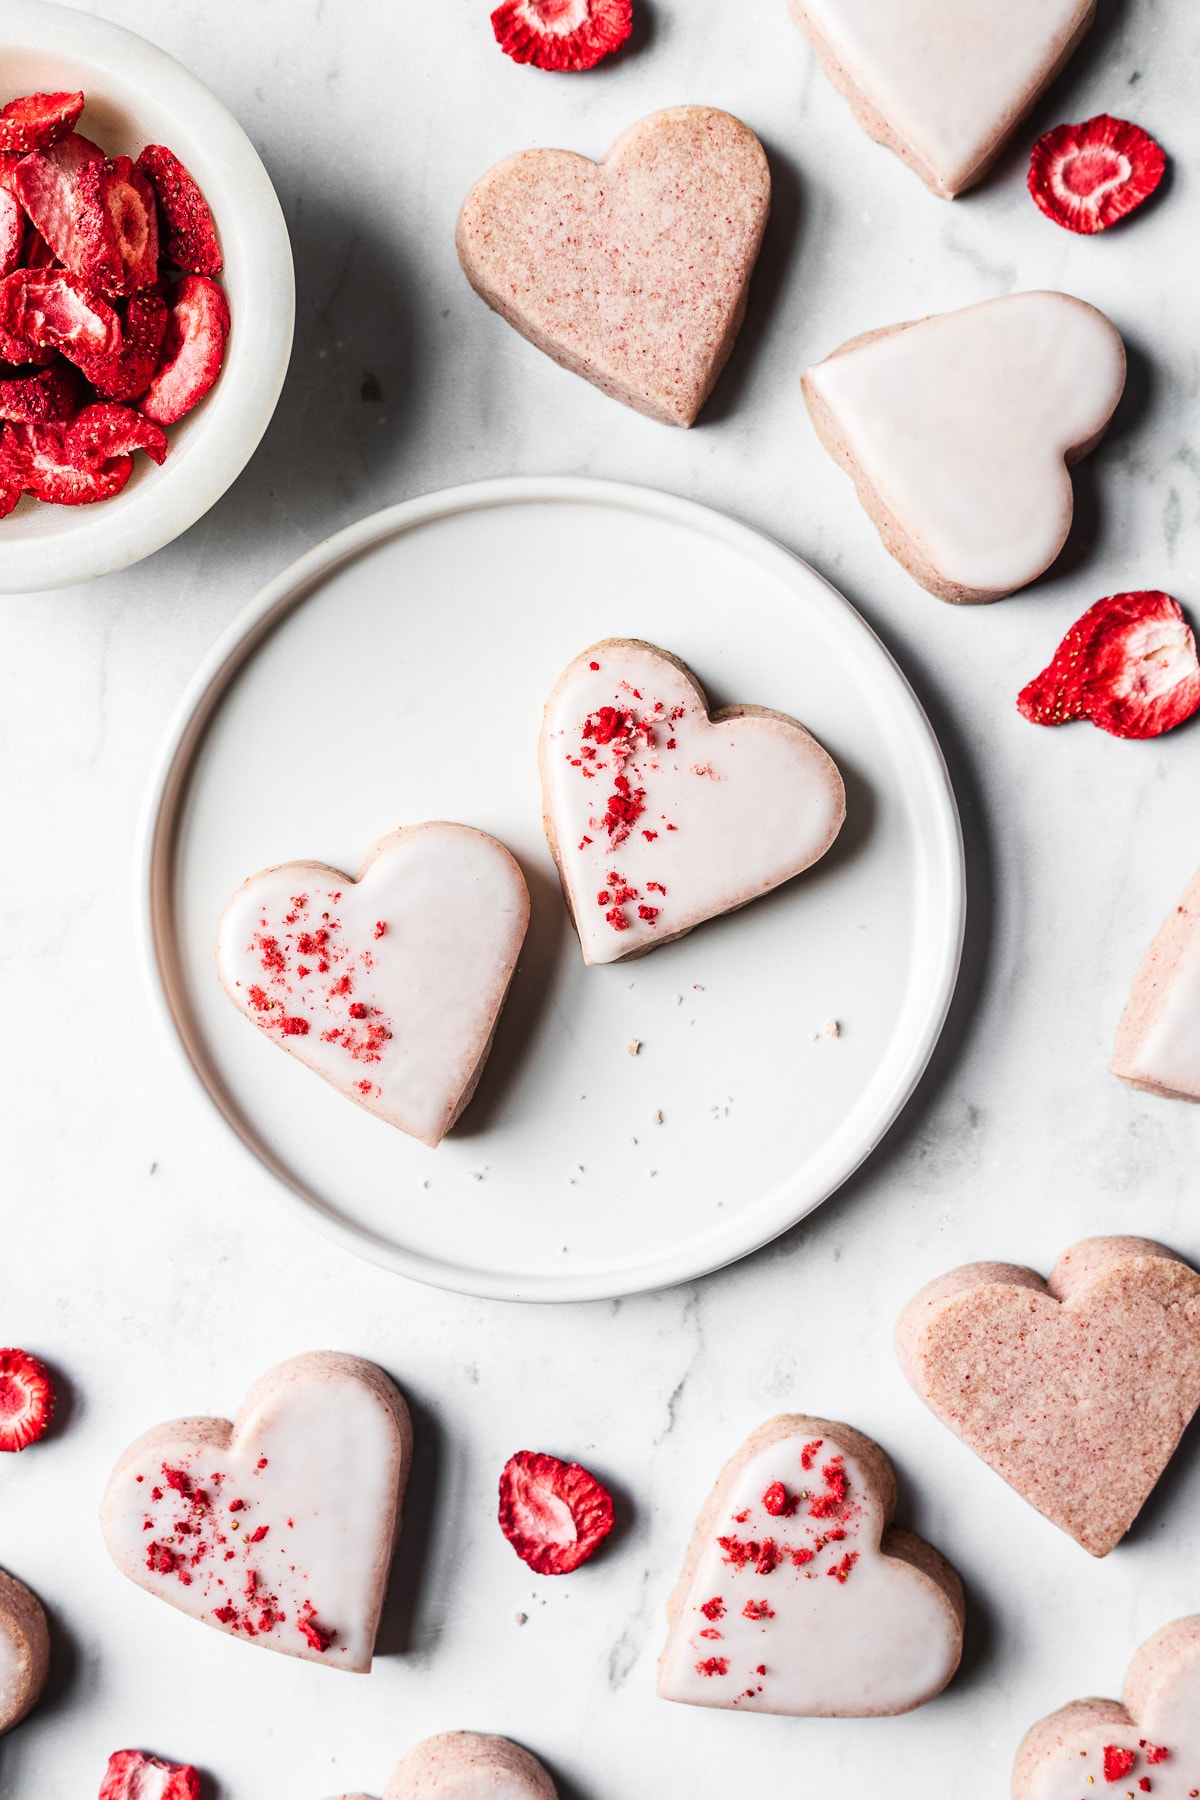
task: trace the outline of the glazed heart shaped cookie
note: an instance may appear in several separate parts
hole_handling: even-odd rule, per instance
[[[10,1575],[0,1570],[0,1736],[22,1721],[36,1704],[44,1689],[49,1669],[50,1643],[46,1618],[40,1603],[30,1590]]]
[[[105,1542],[118,1568],[135,1583],[196,1619],[249,1642],[333,1668],[368,1672],[392,1556],[399,1536],[403,1496],[412,1455],[412,1429],[405,1400],[380,1368],[334,1351],[301,1355],[269,1371],[250,1389],[234,1423],[218,1418],[186,1418],[152,1428],[123,1453],[110,1478],[100,1515]]]
[[[1156,1800],[1195,1800],[1200,1790],[1200,1615],[1166,1625],[1141,1647],[1127,1671],[1123,1703],[1089,1698],[1067,1706],[1032,1727],[1021,1744],[1013,1771],[1012,1800],[1081,1800],[1082,1794],[1111,1792],[1117,1796],[1153,1794]]]
[[[623,133],[601,164],[565,150],[530,150],[508,158],[483,177],[468,195],[457,224],[457,247],[463,270],[480,296],[538,348],[625,405],[665,423],[689,426],[707,399],[737,339],[769,211],[770,175],[763,149],[750,129],[729,114],[709,107],[681,106],[653,114]]]
[[[1056,559],[1066,542],[1074,509],[1069,465],[1087,455],[1101,440],[1125,386],[1123,341],[1105,316],[1082,301],[1061,293],[1033,291],[855,337],[805,373],[803,383],[808,409],[823,445],[854,480],[859,498],[890,553],[930,592],[949,602],[985,602],[1001,598],[1033,581]]]
[[[529,894],[516,861],[498,841],[463,824],[431,823],[396,831],[374,843],[356,880],[320,863],[293,863],[269,869],[245,882],[224,911],[217,942],[217,968],[226,991],[240,1011],[279,1045],[363,1107],[430,1146],[437,1146],[467,1105],[482,1073],[529,921]]]
[[[896,1329],[897,1350],[904,1373],[926,1405],[1025,1499],[1095,1556],[1105,1556],[1128,1530],[1157,1482],[1200,1402],[1200,1277],[1174,1253],[1146,1239],[1115,1237],[1086,1240],[1061,1255],[1047,1282],[1028,1268],[992,1263],[969,1265],[931,1282],[903,1311]]]
[[[849,102],[856,120],[870,136],[899,155],[935,193],[952,198],[979,181],[1019,123],[1066,63],[1092,23],[1097,0],[958,0],[951,13],[941,0],[841,0],[790,0],[793,15],[807,36],[828,78]]]
[[[913,1534],[891,1527],[896,1485],[890,1462],[876,1444],[848,1426],[802,1416],[780,1416],[757,1429],[724,1468],[699,1520],[681,1575],[667,1607],[671,1626],[659,1667],[659,1694],[666,1699],[697,1705],[800,1716],[861,1717],[904,1713],[937,1696],[952,1678],[961,1658],[964,1607],[961,1581],[937,1551]]]
[[[539,749],[546,831],[587,964],[608,963],[647,953],[711,917],[746,904],[810,866],[828,851],[845,818],[844,784],[833,760],[798,721],[764,708],[738,705],[710,715],[703,689],[680,660],[641,641],[610,638],[585,651],[566,668],[547,702]]]

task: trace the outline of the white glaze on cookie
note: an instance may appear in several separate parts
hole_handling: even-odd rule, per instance
[[[804,384],[810,412],[826,447],[851,475],[888,548],[931,591],[948,600],[984,601],[1000,598],[1034,581],[1057,557],[1068,537],[1074,497],[1067,465],[1098,443],[1124,390],[1125,356],[1120,336],[1102,313],[1069,295],[1034,291],[996,300],[858,338],[806,372]]]
[[[797,721],[765,709],[731,708],[710,718],[702,689],[678,660],[643,642],[613,639],[594,645],[568,666],[547,702],[540,749],[546,828],[587,963],[607,963],[645,952],[776,887],[821,858],[836,837],[845,813],[844,788],[833,760]]]
[[[1140,968],[1117,1033],[1112,1071],[1132,1086],[1164,1096],[1200,1102],[1200,876],[1196,875],[1155,939]]]
[[[430,823],[395,832],[375,843],[356,881],[322,864],[298,863],[272,868],[248,880],[228,904],[218,933],[217,967],[229,997],[266,1035],[366,1109],[429,1145],[437,1145],[467,1104],[484,1063],[527,928],[530,902],[523,877],[510,852],[488,835],[458,824]]]
[[[905,1712],[940,1693],[958,1666],[962,1636],[961,1586],[937,1553],[907,1533],[886,1530],[895,1496],[890,1467],[879,1448],[848,1428],[813,1419],[779,1419],[757,1433],[724,1473],[703,1515],[671,1607],[671,1631],[660,1664],[659,1695],[696,1705],[806,1716],[871,1716]]]
[[[154,1428],[125,1451],[110,1479],[101,1514],[106,1545],[123,1574],[179,1610],[244,1640],[334,1668],[368,1671],[411,1458],[411,1428],[404,1400],[379,1369],[352,1357],[322,1351],[296,1358],[271,1371],[252,1388],[234,1426],[220,1419],[184,1419]]]
[[[384,1800],[556,1800],[556,1789],[545,1769],[523,1749],[503,1738],[461,1731],[442,1734],[418,1745],[395,1769],[385,1791]]]
[[[1123,1706],[1113,1701],[1083,1701],[1064,1708],[1031,1729],[1018,1752],[1012,1786],[1014,1800],[1081,1800],[1109,1793],[1118,1800],[1150,1793],[1157,1800],[1195,1800],[1200,1790],[1200,1616],[1167,1625],[1141,1648],[1129,1670]]]
[[[808,0],[791,0],[793,14],[812,42],[829,77],[848,99],[862,127],[910,163],[935,192],[951,197],[978,181],[1005,141],[1075,47],[1094,16],[1095,0],[956,0],[952,7],[940,0]]]

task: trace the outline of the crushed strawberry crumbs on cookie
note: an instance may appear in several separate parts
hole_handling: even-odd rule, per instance
[[[1049,727],[1084,718],[1111,735],[1139,740],[1157,736],[1183,723],[1200,708],[1200,669],[1194,636],[1177,601],[1158,590],[1113,595],[1097,602],[1069,629],[1048,667],[1022,690],[1016,703],[1024,718]]]
[[[632,0],[503,0],[490,17],[497,44],[513,61],[556,72],[581,72],[595,67],[601,60],[625,44],[631,35],[633,20]]]
[[[614,1527],[614,1510],[611,1495],[587,1469],[542,1453],[522,1451],[512,1456],[502,1472],[499,1485],[499,1523],[516,1554],[536,1573],[546,1576],[570,1573],[593,1555]]]
[[[0,1348],[0,1451],[19,1452],[41,1438],[53,1417],[55,1395],[48,1371],[40,1360],[20,1348]]]
[[[1065,124],[1044,135],[1033,148],[1028,179],[1029,192],[1042,212],[1053,222],[1074,233],[1091,235],[1110,227],[1142,205],[1160,186],[1167,163],[1161,147],[1139,126],[1103,113],[1081,124]]]
[[[147,1756],[138,1751],[125,1749],[111,1754],[97,1800],[200,1800],[201,1786],[198,1770],[194,1766],[173,1763]]]

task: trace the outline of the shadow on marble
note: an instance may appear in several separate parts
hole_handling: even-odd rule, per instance
[[[955,1564],[956,1571],[962,1579],[965,1599],[965,1615],[962,1659],[948,1691],[953,1694],[964,1693],[985,1683],[990,1687],[994,1684],[997,1635],[996,1615],[985,1592],[963,1568]],[[897,1504],[894,1523],[901,1528],[915,1531],[925,1538],[928,1528],[922,1514],[920,1485],[910,1481],[905,1463],[896,1457],[891,1446],[885,1443],[884,1448],[894,1469],[897,1487]],[[946,1548],[933,1537],[926,1537],[941,1554],[946,1555]]]
[[[412,1417],[414,1436],[414,1456],[404,1503],[401,1536],[392,1567],[376,1640],[375,1657],[412,1655],[423,1648],[417,1623],[427,1577],[432,1567],[430,1546],[443,1457],[444,1428],[429,1407],[413,1393],[410,1386],[388,1371],[403,1391]]]
[[[1107,521],[1101,499],[1105,457],[1113,461],[1136,458],[1135,447],[1121,447],[1140,432],[1147,415],[1152,411],[1160,378],[1149,355],[1123,331],[1127,360],[1126,387],[1104,439],[1094,452],[1073,467],[1074,511],[1068,540],[1056,561],[1030,588],[1030,592],[1046,591],[1065,580],[1074,580],[1095,559],[1104,538]]]
[[[582,1788],[562,1774],[561,1769],[543,1755],[537,1755],[539,1760],[553,1779],[559,1800],[601,1800],[598,1791],[593,1788],[586,1789]],[[532,1750],[530,1754],[538,1754]]]

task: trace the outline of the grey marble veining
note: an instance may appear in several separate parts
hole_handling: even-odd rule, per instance
[[[545,1756],[567,1800],[638,1800],[680,1794],[1002,1795],[1023,1728],[1076,1694],[1115,1691],[1136,1644],[1167,1619],[1200,1606],[1200,1458],[1191,1435],[1127,1545],[1098,1565],[1015,1500],[918,1405],[895,1367],[891,1323],[925,1278],[977,1256],[1049,1265],[1076,1238],[1106,1230],[1144,1232],[1200,1260],[1196,1113],[1124,1090],[1104,1072],[1112,1033],[1137,959],[1200,858],[1200,727],[1146,745],[1029,727],[1012,703],[1075,616],[1102,593],[1162,585],[1200,615],[1200,351],[1196,332],[1199,15],[1187,0],[1102,0],[1096,32],[980,193],[947,206],[855,129],[777,0],[646,0],[635,50],[585,79],[549,78],[508,65],[491,43],[486,0],[99,0],[89,8],[153,37],[212,85],[256,140],[280,192],[298,257],[299,325],[293,368],[276,419],[243,479],[194,530],[142,566],[82,590],[0,602],[0,744],[3,1192],[0,1339],[39,1348],[64,1374],[64,1428],[0,1470],[0,1561],[36,1586],[51,1610],[57,1655],[50,1699],[0,1750],[5,1800],[94,1794],[109,1751],[129,1742],[209,1768],[224,1800],[305,1800],[380,1784],[402,1750],[431,1731],[462,1725],[509,1732]],[[954,775],[969,853],[970,916],[963,978],[945,1037],[913,1105],[859,1175],[807,1223],[748,1261],[691,1287],[620,1303],[539,1310],[472,1301],[413,1287],[331,1249],[299,1226],[162,1054],[140,986],[131,927],[130,854],[144,779],[167,716],[202,653],[262,582],[324,535],[391,500],[482,476],[577,472],[642,481],[718,505],[781,539],[833,580],[882,634],[929,709]],[[141,1596],[107,1565],[94,1516],[109,1464],[128,1437],[156,1419],[232,1408],[253,1376],[281,1356],[326,1343],[380,1360],[413,1397],[420,1446],[410,1512],[373,1677],[354,1681],[233,1646]],[[652,1694],[663,1607],[697,1509],[725,1456],[760,1419],[787,1408],[846,1418],[884,1443],[900,1474],[901,1521],[930,1536],[964,1572],[971,1610],[964,1671],[944,1699],[906,1719],[855,1724],[738,1718],[662,1705]],[[845,479],[816,444],[799,395],[800,370],[859,330],[1042,284],[1062,287],[1106,309],[1129,342],[1132,377],[1108,443],[1079,473],[1077,526],[1061,563],[1035,588],[994,608],[951,610],[920,592],[882,552]],[[656,107],[687,100],[726,105],[757,129],[772,159],[776,205],[742,340],[703,421],[688,435],[637,418],[552,366],[482,307],[457,270],[452,226],[461,194],[500,155],[539,142],[600,154],[622,128]],[[1024,147],[1037,129],[1104,109],[1137,117],[1171,152],[1170,190],[1130,227],[1093,242],[1055,231],[1024,192]],[[610,1553],[568,1581],[530,1578],[492,1525],[496,1471],[523,1444],[582,1458],[614,1484],[621,1523]]]

